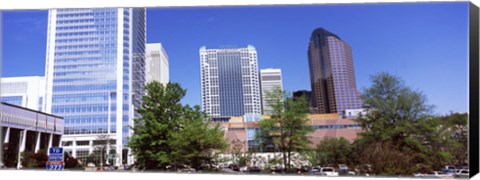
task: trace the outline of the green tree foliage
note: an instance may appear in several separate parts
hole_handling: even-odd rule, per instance
[[[244,141],[240,141],[239,139],[234,139],[236,140],[231,141],[231,147],[230,154],[232,155],[231,160],[235,165],[243,166],[247,165],[247,161],[248,163],[251,159],[251,154],[242,152],[242,150],[244,147]]]
[[[77,159],[71,156],[70,155],[69,153],[65,152],[64,153],[64,164],[65,162],[64,168],[67,169],[81,168],[82,166]]]
[[[294,100],[291,98],[286,98],[286,93],[276,86],[271,92],[267,92],[266,99],[267,104],[272,108],[271,115],[269,119],[262,120],[259,122],[261,131],[269,135],[275,145],[283,155],[283,163],[287,172],[291,167],[291,156],[293,152],[302,152],[307,149],[310,143],[306,135],[314,131],[314,129],[308,124],[309,120],[307,117],[308,109],[308,105],[305,99]]]
[[[17,163],[17,153],[15,148],[13,148],[18,146],[18,143],[13,143],[9,142],[11,143],[5,143],[3,146],[3,150],[2,154],[3,158],[3,165],[6,167],[16,167]]]
[[[87,159],[87,163],[93,163],[102,167],[107,164],[107,159],[105,158],[107,155],[107,149],[111,150],[115,149],[114,140],[109,137],[109,135],[105,134],[100,134],[96,136],[96,140],[93,143],[94,150],[92,154],[91,153]]]
[[[141,169],[152,169],[163,170],[169,167],[177,168],[181,165],[188,165],[198,168],[203,164],[210,161],[212,157],[211,153],[215,150],[222,150],[226,145],[223,132],[219,126],[211,127],[208,119],[198,106],[191,108],[188,106],[184,106],[179,102],[186,95],[186,90],[182,89],[178,83],[169,83],[165,86],[155,81],[146,85],[146,89],[147,95],[143,97],[143,101],[142,105],[137,111],[142,117],[135,120],[135,125],[131,129],[135,132],[129,141],[129,145],[136,159],[136,166]]]
[[[211,125],[211,121],[206,114],[201,111],[199,106],[194,106],[193,110],[187,104],[184,111],[184,115],[180,118],[181,127],[178,131],[172,132],[170,144],[174,150],[172,154],[175,164],[180,165],[185,164],[197,170],[202,169],[202,166],[210,165],[209,166],[213,165],[214,153],[216,152],[225,150],[228,145],[225,139],[223,130],[219,124]]]
[[[48,156],[45,150],[40,150],[36,153],[35,153],[31,151],[26,151],[22,153],[21,163],[24,168],[44,168],[46,167],[46,163],[48,160]]]
[[[349,160],[349,156],[352,151],[352,149],[351,145],[349,141],[342,137],[340,138],[326,138],[321,141],[317,146],[315,150],[316,156],[318,160],[317,164],[323,165],[334,164],[348,164]]]
[[[360,134],[360,138],[355,141],[355,156],[360,164],[372,164],[372,173],[382,175],[410,175],[418,170],[422,168],[434,169],[448,161],[451,157],[443,146],[450,143],[449,134],[442,131],[442,127],[437,118],[429,115],[433,107],[427,104],[426,97],[420,92],[412,90],[406,86],[400,78],[386,73],[380,73],[371,77],[374,84],[363,93],[362,99],[366,105],[370,106],[369,112],[364,116],[360,116],[357,120],[366,131]]]
[[[141,106],[137,111],[142,117],[134,120],[133,135],[129,141],[129,144],[136,159],[136,166],[141,169],[164,169],[171,164],[175,163],[172,159],[172,153],[174,150],[170,145],[172,132],[178,131],[180,127],[180,118],[184,107],[180,104],[180,100],[185,96],[186,90],[182,89],[178,83],[168,83],[165,88],[160,82],[153,82],[146,85],[145,88],[147,95],[142,98],[143,102]]]
[[[452,159],[451,164],[458,165],[465,165],[468,160],[468,113],[453,113],[439,118],[439,120],[442,125],[444,131],[448,132],[452,139],[453,140],[451,144],[448,148],[448,151],[452,154]]]

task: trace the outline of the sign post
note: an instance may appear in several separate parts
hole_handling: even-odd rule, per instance
[[[64,157],[63,148],[59,147],[51,147],[49,150],[49,154],[48,161],[46,165],[47,170],[63,170],[64,168]]]

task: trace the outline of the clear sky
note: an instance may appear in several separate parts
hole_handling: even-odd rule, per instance
[[[186,8],[151,8],[147,10],[147,42],[151,43],[162,42],[169,57],[170,69],[170,81],[178,82],[188,91],[182,103],[201,105],[200,88],[199,48],[204,45],[208,48],[218,48],[225,45],[240,47],[245,47],[250,44],[256,47],[258,54],[259,68],[282,68],[284,89],[288,91],[309,90],[310,84],[308,68],[307,47],[311,32],[318,27],[322,27],[336,34],[352,47],[357,86],[361,91],[370,86],[370,75],[384,71],[400,76],[411,88],[424,92],[430,103],[436,106],[435,113],[444,114],[450,111],[468,112],[468,3],[464,2],[451,3],[360,4],[341,5],[236,7]],[[47,11],[5,11],[3,15],[3,52],[2,77],[44,75],[47,22]]]

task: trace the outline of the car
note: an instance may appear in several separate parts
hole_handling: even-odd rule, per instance
[[[443,170],[443,172],[450,175],[454,175],[457,170],[458,169],[454,166],[445,166]]]
[[[297,168],[297,171],[300,171],[302,173],[308,172],[312,169],[308,166],[302,166],[299,168]]]
[[[320,173],[321,167],[322,166],[314,166],[316,167],[312,167],[311,171],[310,169],[311,174],[316,174]]]
[[[180,172],[184,172],[189,173],[197,171],[196,170],[192,168],[188,167],[184,167],[186,168],[182,168],[177,171]]]
[[[244,167],[240,167],[239,170],[241,172],[247,172],[248,168],[247,166],[242,166]]]
[[[240,166],[239,166],[235,164],[230,164],[229,167],[231,169],[234,171],[240,171]]]
[[[339,175],[349,175],[348,170],[348,166],[344,164],[340,164],[339,166],[338,164]]]
[[[454,176],[456,178],[469,178],[469,170],[467,169],[460,169],[462,170],[458,170],[457,174],[456,172]]]
[[[284,170],[285,169],[281,166],[274,166],[270,168],[271,172],[280,173],[282,173]]]
[[[346,173],[350,176],[356,176],[356,172],[354,171],[349,171]]]
[[[453,175],[445,173],[446,172],[440,171],[432,171],[434,172],[430,172],[422,175],[419,177],[428,178],[449,178],[453,177]]]
[[[251,166],[253,167],[248,167],[247,170],[249,173],[258,173],[262,171],[262,169],[260,167],[256,166]]]
[[[339,176],[338,172],[335,172],[335,169],[332,167],[324,167],[322,168],[321,168],[319,173],[321,174],[319,175],[326,176]]]

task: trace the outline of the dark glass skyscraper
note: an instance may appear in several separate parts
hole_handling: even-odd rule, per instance
[[[360,94],[356,87],[356,83],[353,62],[352,58],[351,47],[336,35],[322,28],[317,28],[312,33],[309,44],[308,53],[310,76],[312,92],[312,106],[316,109],[317,113],[342,113],[346,109],[356,109],[361,108],[362,103],[359,97]]]
[[[257,53],[254,47],[250,45],[246,48],[207,49],[203,46],[200,50],[201,80],[202,86],[202,109],[208,114],[213,117],[243,116],[246,115],[260,115],[261,111],[260,93],[257,58]]]

